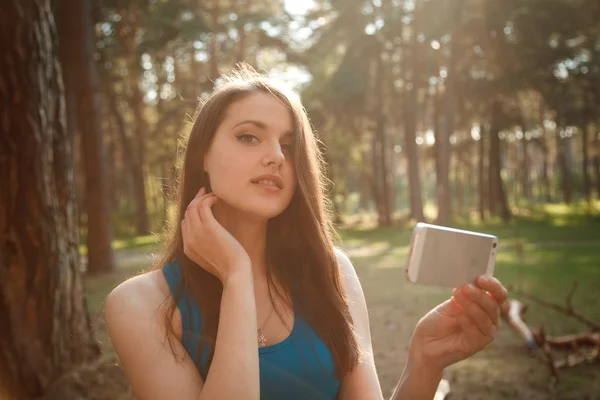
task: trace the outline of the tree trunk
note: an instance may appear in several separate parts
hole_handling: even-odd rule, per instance
[[[57,60],[56,31],[49,0],[41,0],[36,2],[13,0],[3,2],[3,22],[0,26],[0,47],[5,51],[0,63],[0,121],[0,181],[5,189],[0,192],[0,342],[0,386],[6,390],[7,397],[19,400],[42,397],[56,379],[76,365],[99,355],[99,349],[94,339],[86,307],[85,295],[79,267],[76,205],[74,195],[71,142],[65,126],[65,119],[62,74]]]
[[[552,197],[551,186],[549,177],[548,154],[548,146],[544,143],[542,148],[543,156],[542,171],[542,175],[543,183],[546,200],[548,203],[552,202]]]
[[[529,202],[531,198],[530,172],[529,161],[529,142],[525,135],[525,126],[522,126],[521,128],[523,132],[523,137],[521,141],[522,146],[521,163],[521,192],[525,200]]]
[[[542,131],[542,137],[538,142],[540,148],[542,152],[542,179],[546,201],[546,202],[550,203],[552,199],[551,187],[548,170],[549,172],[548,160],[549,156],[548,135],[544,124],[545,116],[545,110],[542,102],[540,106],[539,117],[539,121],[540,127]]]
[[[485,139],[487,135],[486,129],[484,125],[481,125],[480,130],[480,139],[478,143],[478,151],[479,155],[478,164],[478,184],[479,188],[478,205],[480,218],[483,222],[486,218],[485,214],[486,204],[486,195],[488,192],[486,185],[485,172]]]
[[[67,107],[75,107],[77,116],[75,120],[79,129],[81,140],[81,151],[85,174],[87,237],[87,272],[93,275],[109,273],[116,270],[116,265],[112,245],[113,234],[111,225],[109,193],[105,148],[102,126],[102,115],[98,76],[93,56],[94,47],[91,12],[89,0],[69,0],[61,2],[61,20],[60,27],[64,32],[62,45],[69,49],[64,60],[64,75],[72,78],[76,85],[66,87],[73,91],[75,103],[67,104]]]
[[[584,119],[584,125],[582,128],[583,154],[582,166],[583,182],[583,188],[585,197],[588,204],[591,200],[591,183],[589,173],[588,171],[589,167],[589,137],[588,133],[589,126]]]
[[[598,199],[600,199],[600,137],[596,134],[594,129],[594,134],[595,138],[593,142],[595,145],[595,155],[593,161],[594,165],[596,189]],[[596,124],[596,128],[600,125]]]
[[[563,200],[566,204],[570,204],[572,199],[571,178],[569,169],[567,163],[565,152],[565,145],[564,140],[561,140],[560,135],[556,135],[557,157],[557,163],[559,167],[561,176],[561,187],[563,195]],[[561,123],[558,129],[560,130],[564,128]]]
[[[460,0],[446,1],[446,8],[451,16],[451,39],[449,59],[447,61],[447,69],[448,73],[444,83],[445,88],[444,95],[444,124],[439,136],[439,143],[436,139],[436,160],[440,165],[436,170],[438,174],[436,182],[437,186],[438,211],[437,224],[446,225],[451,217],[451,199],[449,173],[451,152],[450,137],[454,133],[456,108],[455,83],[457,76],[455,67],[457,54],[459,50],[459,37],[458,30],[460,26],[461,12],[462,8]]]
[[[418,149],[416,143],[417,118],[418,104],[418,93],[420,80],[419,49],[419,44],[417,37],[419,31],[420,15],[419,2],[415,11],[415,19],[413,23],[413,31],[411,35],[411,42],[409,46],[412,50],[409,64],[405,65],[405,69],[411,72],[411,77],[405,77],[404,100],[404,144],[405,150],[403,151],[407,159],[407,166],[409,181],[409,195],[411,211],[411,217],[418,221],[424,221],[419,165]]]
[[[454,167],[454,175],[453,179],[455,183],[456,191],[456,210],[459,216],[463,216],[465,209],[465,199],[463,186],[462,165],[462,156],[459,152],[455,152]]]
[[[499,100],[495,99],[492,106],[491,126],[490,133],[489,160],[489,168],[490,172],[489,176],[491,215],[500,215],[504,222],[509,220],[511,215],[508,204],[505,190],[501,175],[501,145],[499,136],[500,128],[500,119],[502,116],[501,104]]]
[[[378,193],[377,197],[379,200],[377,205],[378,213],[378,224],[381,226],[389,226],[392,224],[391,209],[391,188],[388,151],[387,123],[384,111],[384,75],[383,64],[379,56],[376,67],[376,88],[375,95],[377,104],[376,109],[376,116],[377,120],[375,134],[373,138],[372,148],[373,166],[373,174],[375,178],[375,186]]]
[[[133,153],[128,153],[129,157],[132,161],[131,165],[133,195],[136,208],[136,232],[141,235],[149,233],[149,226],[147,204],[145,185],[145,137],[148,130],[148,125],[144,116],[144,108],[143,95],[139,85],[142,74],[140,62],[135,45],[135,39],[137,32],[137,17],[127,19],[131,29],[128,34],[122,39],[127,63],[129,82],[129,89],[131,90],[132,96],[130,104],[133,115],[134,134],[133,134],[135,149]],[[136,13],[135,6],[131,5],[127,13],[131,15]]]
[[[589,169],[589,133],[592,126],[591,122],[593,110],[592,108],[593,102],[592,94],[585,93],[585,102],[583,114],[583,119],[581,129],[582,129],[583,153],[582,167],[583,181],[583,189],[586,200],[589,204],[591,200],[591,182],[588,169]]]

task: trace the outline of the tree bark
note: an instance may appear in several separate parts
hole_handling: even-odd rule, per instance
[[[600,137],[594,132],[595,133],[595,137],[594,141],[596,150],[595,151],[595,156],[593,160],[594,165],[595,181],[596,190],[598,199],[600,199]]]
[[[411,211],[411,217],[420,222],[425,220],[423,212],[418,151],[416,143],[417,118],[418,102],[418,91],[420,82],[419,47],[419,43],[417,37],[419,31],[420,17],[420,6],[418,3],[415,12],[415,19],[413,23],[413,29],[409,46],[411,50],[411,58],[404,58],[411,61],[405,67],[406,70],[411,72],[410,76],[405,76],[404,101],[404,150],[407,160],[407,166],[409,182],[409,195]]]
[[[387,130],[387,121],[384,113],[385,109],[384,104],[384,72],[382,60],[378,57],[376,68],[376,86],[375,90],[376,106],[376,124],[375,133],[373,137],[372,146],[373,174],[375,178],[375,187],[378,193],[376,197],[377,201],[378,219],[379,226],[389,226],[392,224],[391,209],[391,183],[389,167],[388,137]]]
[[[489,193],[486,186],[485,171],[485,139],[487,135],[486,129],[485,125],[481,125],[480,130],[480,139],[478,143],[478,151],[479,155],[478,162],[478,183],[479,189],[478,204],[480,219],[485,222],[486,217],[485,213],[486,205],[486,194]]]
[[[523,137],[521,141],[522,146],[521,163],[521,192],[524,198],[527,202],[530,201],[531,197],[530,171],[529,164],[529,140],[527,140],[525,135],[526,129],[524,125],[521,128],[523,132]]]
[[[491,215],[499,215],[505,222],[510,220],[511,216],[504,186],[501,175],[501,145],[499,136],[500,130],[500,119],[502,116],[501,102],[497,99],[495,99],[492,106],[491,127],[490,131],[489,162],[490,180],[489,178],[490,194]]]
[[[8,398],[29,399],[41,397],[57,378],[76,365],[99,355],[99,349],[94,339],[86,307],[85,295],[79,266],[76,205],[74,195],[71,142],[65,126],[65,110],[62,76],[57,58],[56,31],[49,0],[41,0],[36,2],[13,0],[3,2],[3,22],[0,26],[0,46],[5,54],[0,59],[0,134],[0,181],[4,190],[0,192],[0,341],[0,384]]]
[[[132,94],[130,105],[133,115],[133,122],[134,128],[132,144],[135,144],[135,148],[132,153],[128,153],[128,157],[133,161],[130,165],[132,178],[132,187],[136,211],[136,230],[138,234],[143,235],[149,233],[149,224],[146,194],[145,173],[145,138],[148,131],[148,125],[144,115],[144,104],[142,91],[139,85],[142,74],[142,69],[140,65],[140,60],[135,47],[135,38],[137,34],[137,17],[134,3],[131,4],[126,12],[128,23],[131,29],[122,39],[128,72],[129,84],[129,89]]]
[[[439,142],[436,139],[436,160],[440,165],[436,170],[438,174],[436,182],[438,205],[438,211],[437,224],[446,225],[451,217],[451,204],[450,181],[449,177],[451,150],[450,137],[454,133],[455,123],[456,98],[455,93],[455,82],[457,77],[455,68],[457,54],[459,50],[458,46],[460,38],[458,32],[460,24],[462,5],[460,0],[446,1],[447,10],[451,16],[451,38],[449,59],[447,61],[447,76],[444,83],[445,88],[444,93],[444,121],[443,128],[438,136]]]
[[[583,185],[584,194],[587,202],[591,202],[591,182],[589,172],[589,134],[591,126],[592,115],[593,111],[592,107],[593,103],[592,94],[584,93],[585,101],[581,128],[582,130],[583,158],[582,163]]]
[[[61,45],[68,49],[63,52],[64,75],[70,77],[67,90],[73,92],[73,102],[67,102],[67,110],[74,115],[73,119],[79,129],[81,141],[81,151],[85,174],[87,237],[87,272],[92,275],[105,274],[117,270],[112,245],[113,234],[111,224],[109,191],[105,146],[102,125],[102,114],[99,87],[99,79],[93,57],[94,45],[92,28],[91,8],[88,0],[63,0],[60,5],[61,20],[60,25],[62,41]]]
[[[572,199],[571,178],[569,169],[567,163],[565,152],[565,145],[564,140],[561,140],[560,135],[556,135],[557,157],[557,163],[559,167],[561,175],[561,187],[563,195],[563,200],[566,204],[570,204]],[[559,131],[565,127],[561,124],[558,128]]]
[[[552,197],[551,188],[548,170],[549,170],[548,161],[549,155],[548,136],[547,131],[544,124],[545,116],[545,111],[543,101],[540,106],[539,115],[539,121],[540,127],[542,131],[542,137],[537,142],[542,153],[542,182],[544,189],[545,198],[548,203],[552,202]]]

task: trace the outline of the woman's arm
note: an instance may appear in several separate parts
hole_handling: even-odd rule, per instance
[[[338,400],[384,400],[376,370],[373,354],[367,305],[360,281],[350,260],[343,252],[336,250],[339,265],[345,290],[350,302],[350,311],[354,321],[355,330],[357,334],[360,347],[363,352],[363,356],[356,368],[347,374],[342,381]],[[417,366],[409,362],[406,366],[391,400],[412,399],[433,399],[435,393],[441,379],[441,373],[436,373]]]
[[[481,350],[492,341],[499,325],[499,314],[500,306],[506,299],[506,289],[494,278],[480,278],[477,282],[478,288],[470,285],[455,290],[452,299],[441,304],[432,310],[420,320],[414,332],[410,347],[408,360],[391,400],[413,399],[418,400],[433,399],[442,376],[442,372],[445,367],[470,356]],[[338,250],[338,262],[343,279],[345,290],[350,302],[350,310],[360,345],[365,354],[356,368],[344,377],[338,398],[340,400],[382,400],[383,398],[374,363],[367,308],[363,290],[354,268],[347,256]]]
[[[105,317],[111,340],[136,397],[141,400],[155,400],[178,399],[188,400],[237,399],[259,399],[258,351],[256,341],[256,309],[250,268],[240,268],[239,271],[248,271],[249,277],[241,273],[232,276],[224,286],[221,304],[221,313],[213,361],[205,383],[202,379],[195,365],[181,344],[181,315],[176,311],[173,326],[177,337],[173,338],[173,349],[165,340],[168,331],[165,321],[165,298],[170,294],[161,271],[156,271],[130,279],[113,290],[106,300]]]
[[[350,302],[350,311],[361,348],[364,353],[363,357],[356,368],[344,377],[338,398],[338,400],[383,400],[383,395],[375,366],[367,306],[362,286],[350,259],[342,251],[336,250],[345,290]],[[391,400],[414,399],[433,399],[442,376],[441,372],[434,371],[414,364],[410,359],[405,367]]]

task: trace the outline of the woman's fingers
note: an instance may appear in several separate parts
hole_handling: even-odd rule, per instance
[[[495,277],[482,275],[477,278],[476,282],[477,286],[485,291],[489,292],[493,297],[498,304],[502,304],[507,300],[508,294],[506,289]]]
[[[478,343],[481,333],[479,329],[476,325],[466,314],[462,313],[457,317],[457,321],[459,325],[467,339],[467,342],[471,344]]]
[[[209,225],[209,226],[216,222],[216,221],[212,212],[212,206],[218,201],[218,197],[213,194],[206,197],[205,196],[199,206],[199,214],[201,218],[203,223]]]
[[[499,328],[500,307],[498,303],[489,295],[484,291],[471,285],[467,285],[464,291],[470,300],[477,304],[482,309],[486,312],[488,316],[492,321],[493,325]]]
[[[454,293],[454,297],[458,303],[462,306],[464,313],[475,325],[479,329],[480,333],[487,337],[493,337],[496,329],[492,320],[485,310],[480,307],[478,303],[470,300],[464,292],[465,287],[459,289]]]
[[[207,193],[201,194],[200,193],[202,192],[199,192],[197,196],[188,204],[187,209],[191,209],[192,208],[197,207],[201,204],[204,199],[210,196],[214,196],[214,193],[210,193],[206,194]]]

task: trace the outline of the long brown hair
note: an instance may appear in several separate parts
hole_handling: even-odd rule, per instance
[[[293,118],[295,140],[292,154],[297,180],[296,190],[289,205],[284,212],[268,221],[267,236],[267,276],[270,294],[274,290],[280,299],[293,299],[296,311],[315,331],[331,351],[336,368],[336,376],[341,377],[357,364],[360,353],[346,296],[343,289],[333,243],[334,230],[327,213],[329,203],[324,193],[325,183],[323,159],[319,150],[318,141],[311,127],[305,110],[296,94],[276,84],[267,77],[258,73],[245,64],[239,64],[230,74],[222,76],[222,84],[214,90],[210,97],[198,107],[179,171],[179,188],[177,192],[177,217],[167,237],[162,258],[157,265],[157,269],[177,259],[180,263],[183,279],[182,287],[178,290],[166,318],[170,322],[183,288],[198,302],[202,311],[202,330],[198,359],[205,344],[209,349],[209,366],[212,359],[217,333],[222,287],[220,280],[184,256],[181,223],[184,212],[201,187],[210,187],[203,165],[205,155],[228,107],[234,102],[254,93],[261,92],[273,95],[289,108]],[[279,293],[277,281],[284,293]]]

